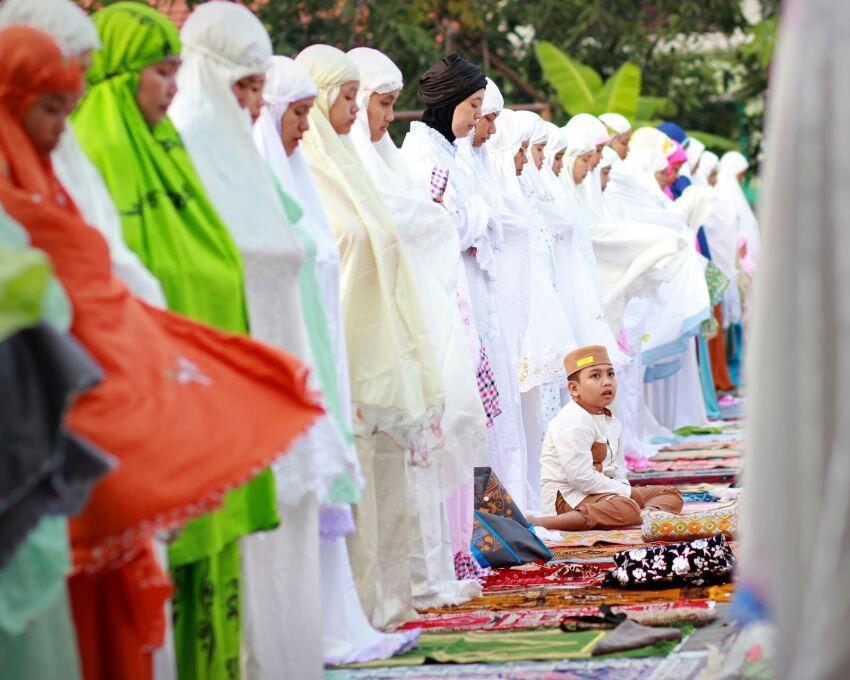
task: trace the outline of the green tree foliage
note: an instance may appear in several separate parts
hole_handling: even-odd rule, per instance
[[[568,114],[557,103],[567,97],[593,98],[592,105],[584,110],[632,108],[636,90],[640,93],[635,119],[674,117],[682,126],[726,138],[750,137],[760,117],[750,118],[744,110],[748,100],[760,97],[766,86],[766,70],[759,65],[771,48],[751,48],[751,52],[704,53],[687,49],[688,39],[710,33],[728,36],[752,31],[742,13],[739,0],[537,0],[530,2],[499,0],[271,0],[258,11],[271,32],[277,52],[292,55],[310,43],[325,42],[345,49],[366,44],[388,53],[398,64],[408,81],[399,103],[402,108],[416,108],[416,77],[443,54],[455,50],[482,66],[499,83],[509,103],[553,102],[556,122],[563,122]],[[591,91],[582,91],[574,72],[554,88],[549,86],[535,54],[535,45],[550,44],[588,69],[582,74]],[[779,0],[761,0],[767,17],[775,16]],[[577,93],[566,95],[571,83],[579,88]]]

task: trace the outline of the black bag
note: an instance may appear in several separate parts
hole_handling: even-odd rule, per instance
[[[489,467],[476,467],[474,488],[475,492],[475,507],[471,551],[481,566],[497,568],[514,566],[537,561],[547,562],[552,559],[552,553],[535,534],[531,525],[524,516],[496,475]]]

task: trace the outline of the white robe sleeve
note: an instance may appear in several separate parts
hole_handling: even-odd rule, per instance
[[[609,478],[608,476],[594,469],[591,448],[595,440],[593,427],[589,423],[569,426],[555,433],[554,443],[561,459],[567,483],[575,489],[585,495],[604,494],[616,494],[630,498],[631,488],[627,481]]]

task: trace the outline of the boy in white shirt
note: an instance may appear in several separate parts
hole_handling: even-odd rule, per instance
[[[632,488],[627,478],[627,469],[620,441],[621,424],[608,408],[616,396],[617,382],[606,348],[602,346],[586,346],[569,353],[564,360],[572,401],[562,408],[549,425],[544,439],[541,456],[541,506],[544,513],[557,513],[552,516],[530,518],[533,523],[551,530],[572,531],[621,528],[641,524],[641,508],[649,507],[680,513],[683,503],[681,492],[673,487],[654,487]]]

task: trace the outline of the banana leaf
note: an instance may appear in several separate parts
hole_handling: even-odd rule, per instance
[[[638,66],[630,62],[625,62],[616,70],[595,95],[593,114],[598,115],[609,112],[614,112],[629,117],[635,117],[640,97],[641,81],[641,72]]]
[[[553,86],[564,109],[571,115],[594,110],[596,94],[602,89],[602,79],[596,71],[570,58],[554,45],[546,41],[540,41],[535,46],[535,52],[545,78]]]

